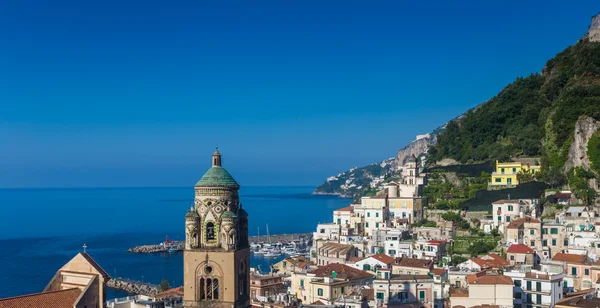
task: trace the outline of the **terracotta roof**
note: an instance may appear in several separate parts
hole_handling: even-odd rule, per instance
[[[395,222],[400,223],[407,223],[410,221],[406,218],[399,218],[395,220],[397,221]]]
[[[521,227],[524,223],[541,223],[541,221],[537,219],[530,217],[525,217],[520,219],[514,220],[512,221],[508,224],[507,229],[517,229]]]
[[[98,265],[89,254],[85,253],[80,253],[90,264],[93,268],[97,270],[103,278],[111,279],[107,272]]]
[[[183,297],[184,293],[183,286],[181,286],[179,287],[170,289],[166,291],[156,294],[151,297],[154,297],[156,299],[170,298],[179,297]]]
[[[82,291],[78,288],[69,289],[45,292],[26,295],[2,299],[0,299],[0,308],[22,308],[29,307],[34,308],[38,307],[67,308],[72,308]]]
[[[482,271],[472,274],[468,274],[466,275],[466,279],[468,283],[469,284],[473,283],[476,280],[481,277],[486,275],[487,274],[486,271]]]
[[[420,259],[401,257],[399,257],[395,259],[394,266],[408,267],[421,268],[429,268],[433,265],[433,261],[431,260],[424,259]]]
[[[361,289],[361,294],[362,292],[363,299],[371,300],[375,300],[374,289]]]
[[[564,253],[556,253],[552,259],[553,261],[557,261],[570,263],[575,264],[585,264],[587,260],[587,256],[585,255],[572,254]]]
[[[558,193],[560,194],[556,194],[554,197],[558,199],[570,199],[571,197],[571,193]]]
[[[576,296],[572,297],[567,297],[558,301],[556,304],[557,305],[569,307],[593,308],[595,308],[600,307],[600,298],[584,298],[586,294]]]
[[[432,275],[440,276],[446,273],[447,271],[446,269],[442,268],[435,268],[430,270],[430,273],[434,274]]]
[[[373,258],[377,260],[386,264],[389,264],[394,263],[395,259],[385,254],[375,254],[377,255],[372,255],[371,258]]]
[[[485,268],[502,268],[503,266],[507,266],[511,264],[503,258],[495,254],[490,253],[490,254],[480,257],[474,257],[470,259],[472,261],[480,266],[480,267]]]
[[[484,275],[474,280],[472,284],[489,285],[499,285],[497,284],[512,285],[513,283],[512,278],[502,275]]]
[[[336,274],[336,278],[341,279],[353,280],[358,279],[373,277],[373,274],[343,264],[337,263],[333,263],[331,264],[317,267],[317,269],[311,271],[308,273],[313,274],[317,277],[332,277],[332,273],[335,272]]]
[[[503,199],[505,200],[498,200],[494,202],[491,203],[494,204],[515,204],[526,205],[526,203],[520,201],[515,199],[507,200]]]
[[[507,253],[514,253],[529,254],[533,254],[534,252],[534,250],[527,246],[523,244],[513,244],[508,248]]]
[[[351,257],[349,258],[348,259],[348,263],[355,263],[363,260],[367,258],[361,257]]]
[[[312,305],[321,306],[325,306],[326,304],[319,300],[316,301],[311,304]]]
[[[351,206],[344,207],[333,211],[336,212],[342,211],[347,212],[351,212],[353,209],[353,205],[349,205]]]
[[[319,253],[323,252],[327,254],[335,253],[339,253],[341,255],[339,256],[347,254],[350,250],[354,249],[354,246],[350,245],[343,244],[337,243],[327,243],[318,249]]]
[[[429,244],[438,246],[439,245],[445,245],[446,243],[446,241],[444,240],[431,240],[427,242],[429,243]]]

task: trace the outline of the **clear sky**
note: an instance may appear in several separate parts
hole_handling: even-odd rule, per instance
[[[210,165],[210,155],[218,143],[226,166],[242,185],[319,185],[329,175],[391,157],[418,134],[426,133],[492,96],[517,77],[540,71],[547,60],[585,34],[591,16],[600,11],[600,1],[321,1],[50,1],[0,0],[0,187],[141,186],[192,186]]]

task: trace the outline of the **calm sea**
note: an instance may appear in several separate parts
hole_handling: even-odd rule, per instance
[[[191,205],[194,193],[192,188],[77,188],[73,189],[0,189],[0,298],[28,293],[41,292],[59,268],[82,249],[83,243],[87,245],[87,252],[112,276],[146,281],[158,284],[163,278],[178,286],[183,283],[183,253],[145,254],[126,253],[127,248],[144,244],[153,244],[163,241],[167,235],[172,239],[184,239],[184,215]],[[350,200],[329,196],[311,196],[312,187],[245,187],[240,190],[241,202],[249,214],[249,235],[265,234],[267,223],[271,234],[313,232],[317,223],[331,221],[332,210],[349,205]],[[271,263],[278,260],[252,257],[252,266],[267,270]],[[126,294],[109,290],[109,298],[121,296]]]

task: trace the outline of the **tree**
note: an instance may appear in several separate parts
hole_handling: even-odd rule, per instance
[[[525,170],[522,170],[517,173],[517,179],[519,183],[524,183],[533,181],[533,175]]]
[[[468,260],[468,258],[461,256],[452,256],[451,258],[450,265],[451,265],[455,266],[464,262]]]
[[[169,283],[168,280],[167,280],[163,278],[161,281],[160,285],[159,286],[160,290],[164,292],[165,291],[169,290],[171,288]]]
[[[491,230],[491,234],[494,238],[495,237],[499,236],[499,232],[498,229],[495,228]]]

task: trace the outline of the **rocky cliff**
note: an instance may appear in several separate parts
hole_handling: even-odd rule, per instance
[[[590,161],[587,155],[587,146],[591,137],[600,127],[600,122],[590,117],[584,116],[577,121],[575,125],[574,139],[570,146],[567,160],[564,166],[564,172],[568,172],[573,167],[580,166],[588,170],[590,169]]]
[[[399,150],[396,156],[364,167],[355,167],[349,170],[330,177],[323,184],[316,188],[313,194],[333,195],[337,195],[344,198],[352,198],[357,194],[362,194],[366,191],[371,191],[380,189],[386,178],[394,175],[398,169],[398,166],[402,166],[405,162],[407,158],[413,155],[417,157],[426,153],[430,145],[434,144],[437,136],[440,132],[444,130],[444,125],[425,135],[421,135],[406,146]]]
[[[599,13],[592,17],[592,21],[588,29],[588,31],[586,35],[592,43],[593,42],[600,42],[600,13]]]

